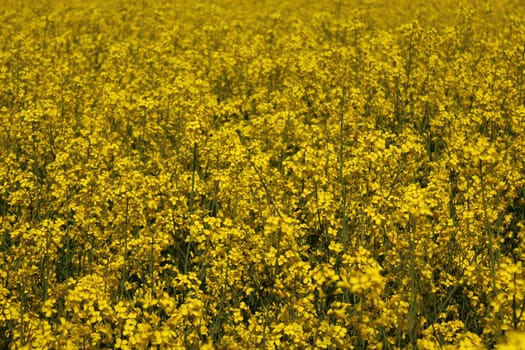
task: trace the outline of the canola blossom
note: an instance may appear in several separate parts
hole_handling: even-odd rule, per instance
[[[524,349],[525,343],[525,5],[516,0],[413,1],[361,0],[272,0],[240,1],[4,0],[0,9],[0,320],[0,349]]]

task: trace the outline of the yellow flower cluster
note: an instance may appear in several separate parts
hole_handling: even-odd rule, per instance
[[[5,0],[0,11],[0,331],[1,349],[311,349],[523,349],[525,313],[525,6],[514,0],[413,1],[363,0],[167,1],[75,0]]]

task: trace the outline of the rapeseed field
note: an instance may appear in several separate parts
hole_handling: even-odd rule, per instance
[[[4,0],[0,10],[0,349],[525,349],[525,6],[518,0],[411,1],[367,0],[211,0],[189,1],[145,0]]]

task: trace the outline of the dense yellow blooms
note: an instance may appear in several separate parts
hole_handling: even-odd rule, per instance
[[[0,348],[14,349],[410,349],[525,349],[525,48],[525,6],[517,0],[412,1],[362,0],[237,1],[5,0],[0,9],[0,331]]]

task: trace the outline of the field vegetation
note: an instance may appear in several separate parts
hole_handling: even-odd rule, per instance
[[[214,0],[189,1],[137,0],[5,0],[0,8],[0,349],[424,349],[525,349],[525,8],[521,1],[256,0],[252,1]]]

